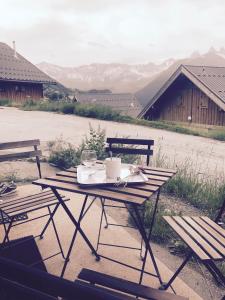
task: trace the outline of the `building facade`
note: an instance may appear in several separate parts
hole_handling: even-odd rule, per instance
[[[54,80],[44,73],[31,63],[6,44],[4,43],[0,43],[0,99],[5,99],[10,100],[14,102],[19,103],[32,99],[37,101],[43,98],[43,84],[55,84]]]
[[[198,124],[221,126],[225,126],[225,68],[190,66],[181,66],[166,83],[146,108],[142,112],[139,116],[153,120],[163,120],[177,122],[190,122]]]

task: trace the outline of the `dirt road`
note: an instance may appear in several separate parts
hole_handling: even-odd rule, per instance
[[[155,153],[160,148],[164,158],[172,163],[174,161],[177,163],[191,163],[202,172],[213,175],[216,173],[222,176],[225,174],[225,143],[205,138],[192,136],[139,126],[86,118],[70,115],[64,115],[46,112],[30,111],[24,111],[13,108],[7,108],[5,107],[0,109],[0,141],[18,140],[34,138],[39,138],[41,141],[46,142],[61,136],[66,140],[74,144],[78,145],[82,139],[89,131],[90,124],[95,128],[99,127],[106,129],[106,136],[127,136],[131,137],[155,139]]]

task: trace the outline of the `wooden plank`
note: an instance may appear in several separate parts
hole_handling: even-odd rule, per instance
[[[146,176],[150,179],[162,181],[164,182],[164,183],[170,179],[170,177],[166,177],[153,175],[148,175],[150,176]]]
[[[157,176],[167,177],[171,177],[175,174],[174,173],[168,172],[164,172],[152,170],[148,170],[144,169],[144,174],[159,175]]]
[[[38,197],[32,197],[24,199],[22,198],[18,202],[16,198],[14,202],[6,203],[0,206],[4,211],[9,209],[13,209],[20,206],[24,205],[28,203],[32,203],[37,202],[42,199],[47,199],[52,198],[52,197],[56,199],[55,195],[53,193],[45,195],[41,195]]]
[[[143,190],[153,192],[155,192],[159,190],[159,186],[154,185],[150,184],[143,183],[145,184],[133,185],[132,186],[132,187],[139,190]]]
[[[10,205],[12,203],[20,202],[21,200],[26,199],[35,198],[39,196],[40,194],[43,195],[49,195],[54,193],[50,190],[46,190],[46,191],[41,192],[31,195],[23,197],[17,198],[12,198],[6,199],[8,198],[3,198],[3,200],[4,201],[0,202],[0,208],[6,207],[4,206],[6,205]]]
[[[222,255],[225,256],[225,246],[223,246],[218,242],[217,241],[214,237],[207,233],[207,231],[206,231],[191,218],[191,217],[186,216],[182,218],[195,229],[208,243],[210,243],[211,246]]]
[[[225,238],[207,223],[199,217],[192,217],[192,220],[193,218],[195,222],[196,222],[203,228],[211,235],[220,243],[222,243],[222,245],[225,245]]]
[[[0,154],[0,162],[12,160],[17,159],[28,158],[36,156],[41,156],[41,154],[42,154],[40,150],[36,150],[38,151],[30,151],[15,153],[4,154]]]
[[[142,197],[146,199],[147,200],[153,193],[151,191],[147,191],[139,189],[138,189],[131,187],[104,187],[104,190],[115,191],[117,191],[124,194],[132,195]]]
[[[223,258],[222,257],[204,238],[203,239],[199,233],[186,222],[185,221],[182,217],[178,216],[174,216],[173,218],[189,235],[209,256],[215,260],[219,260]],[[194,250],[193,247],[192,250]]]
[[[138,205],[142,205],[145,201],[145,199],[136,196],[132,196],[115,192],[98,189],[88,188],[82,188],[77,185],[78,184],[72,183],[66,183],[58,181],[57,182],[57,177],[53,178],[45,179],[40,179],[36,181],[33,182],[33,184],[38,185],[44,187],[48,187],[66,191],[73,192],[85,195],[95,196],[105,198],[116,201],[121,202],[125,202],[129,204],[132,203]]]
[[[169,216],[163,216],[164,219],[173,229],[180,237],[192,250],[201,260],[211,260],[211,259],[207,253],[203,250],[199,246],[186,232],[179,224],[177,224],[173,218]]]
[[[54,197],[52,196],[45,199],[42,198],[37,201],[33,202],[23,203],[25,204],[21,205],[11,208],[4,210],[8,215],[14,215],[20,213],[24,213],[31,208],[34,208],[44,204],[45,208],[46,207],[51,203],[55,203],[56,204],[60,201]]]
[[[34,139],[36,140],[28,140],[22,141],[10,142],[0,143],[0,150],[12,149],[19,148],[27,147],[32,146],[39,146],[40,144],[40,140],[38,139]]]
[[[144,183],[147,185],[150,185],[148,184],[153,185],[160,187],[166,182],[164,182],[162,181],[149,179],[148,182]]]
[[[179,296],[163,291],[158,290],[153,288],[123,279],[112,276],[91,270],[87,269],[81,269],[83,270],[79,273],[78,278],[98,285],[107,287],[114,290],[123,292],[134,296],[139,297],[146,299],[163,300],[186,300],[188,299],[180,296]]]
[[[211,218],[205,217],[201,217],[202,221],[203,220],[213,228],[221,235],[225,238],[225,230],[220,226],[210,219]]]
[[[123,138],[107,138],[107,143],[116,144],[128,144],[145,145],[154,145],[154,140],[141,139]]]
[[[144,169],[147,170],[158,171],[163,172],[167,172],[175,174],[177,171],[173,169],[167,169],[163,168],[153,167],[144,166]]]

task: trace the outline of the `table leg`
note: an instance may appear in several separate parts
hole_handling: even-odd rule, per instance
[[[149,232],[147,238],[147,244],[149,245],[150,243],[152,231],[154,225],[155,219],[155,218],[157,211],[158,204],[160,193],[160,188],[157,193],[157,195],[154,208],[151,222]],[[140,284],[142,281],[145,267],[147,258],[148,249],[146,246],[145,253],[143,259],[142,269],[140,277],[140,282],[139,280]],[[152,260],[156,271],[160,282],[161,285],[162,283],[161,276],[160,276],[157,265],[155,261],[154,257],[153,255],[153,260]],[[153,253],[152,256],[150,253],[151,257],[152,257]]]
[[[91,250],[94,255],[96,256],[96,260],[100,260],[100,258],[96,251],[95,250],[93,246],[89,240],[80,226],[80,222],[82,219],[81,213],[79,217],[79,218],[81,217],[80,221],[77,221],[74,217],[70,210],[68,208],[64,201],[62,199],[60,195],[56,189],[54,188],[52,188],[52,190],[55,195],[64,209],[66,213],[72,222],[75,226],[77,230],[81,235],[88,246]],[[85,199],[87,199],[88,196],[87,195]]]
[[[142,267],[140,276],[139,283],[141,284],[143,277],[145,267],[147,258],[147,253],[149,253],[157,276],[159,280],[160,284],[162,284],[162,281],[157,264],[152,250],[150,244],[150,240],[147,235],[146,231],[144,227],[144,223],[136,206],[137,205],[132,204],[134,210],[135,216],[136,221],[141,235],[144,241],[145,247],[145,255],[144,255]]]

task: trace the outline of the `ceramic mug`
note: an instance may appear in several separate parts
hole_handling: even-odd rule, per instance
[[[118,179],[116,178],[120,177],[121,171],[121,158],[115,157],[111,158],[106,158],[105,162],[106,176],[107,178],[112,179]]]

